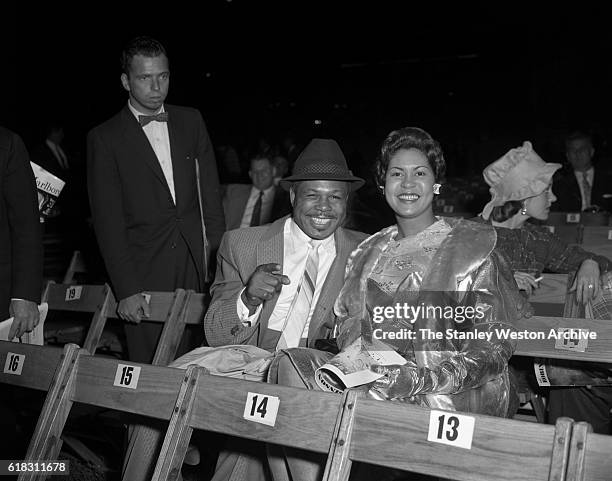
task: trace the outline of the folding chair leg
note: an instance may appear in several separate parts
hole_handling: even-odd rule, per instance
[[[190,414],[195,400],[195,396],[199,378],[203,370],[195,366],[190,366],[188,369],[180,390],[176,405],[172,415],[168,429],[152,479],[152,481],[175,481],[179,479],[181,468],[193,430],[189,425]]]
[[[63,359],[56,372],[39,418],[26,455],[26,461],[33,462],[40,460],[50,460],[57,459],[61,448],[61,434],[72,405],[72,399],[76,375],[77,360],[82,351],[74,344],[68,344],[64,349]],[[46,475],[39,473],[24,473],[19,477],[19,481],[45,479]]]
[[[568,481],[582,481],[584,476],[585,462],[585,446],[587,435],[592,432],[592,428],[590,424],[585,422],[578,422],[573,425],[571,440],[569,459],[569,466],[566,479]]]
[[[342,409],[339,413],[335,428],[331,446],[323,478],[324,481],[345,481],[349,479],[352,463],[349,456],[351,440],[354,423],[354,416],[357,399],[363,393],[355,390],[349,390],[344,393],[344,399],[342,405]]]

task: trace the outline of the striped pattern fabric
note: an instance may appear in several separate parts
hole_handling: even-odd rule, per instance
[[[304,272],[286,319],[285,326],[281,335],[277,346],[277,350],[298,346],[303,335],[307,335],[304,331],[314,306],[312,302],[315,290],[317,278],[319,258],[318,249],[320,243],[315,243],[311,240],[309,247],[309,252]]]

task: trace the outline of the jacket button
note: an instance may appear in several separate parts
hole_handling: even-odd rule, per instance
[[[173,249],[176,249],[177,246],[176,243],[173,242],[171,245],[172,250]]]

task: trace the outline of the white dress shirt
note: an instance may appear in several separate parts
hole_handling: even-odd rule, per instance
[[[587,181],[591,188],[591,194],[587,200],[584,190],[583,183],[583,171],[574,171],[575,176],[580,190],[582,202],[582,211],[592,205],[591,199],[592,195],[592,191],[594,180],[594,167],[590,167],[586,172],[587,176]]]
[[[167,122],[152,121],[142,128],[150,143],[155,153],[161,168],[175,204],[176,202],[174,182],[168,128]],[[128,99],[128,106],[138,121],[138,115],[149,115],[140,112],[134,108]],[[165,112],[163,104],[157,114]]]
[[[274,199],[275,188],[272,186],[263,191],[262,206],[261,208],[260,221],[259,225],[263,225],[268,223],[270,218],[271,210]],[[252,186],[248,201],[247,202],[241,222],[240,227],[248,227],[250,226],[253,210],[261,191],[254,186]]]
[[[312,239],[305,234],[292,219],[288,218],[285,222],[283,232],[284,247],[283,258],[283,274],[289,277],[290,284],[282,286],[277,302],[268,322],[268,328],[273,330],[280,331],[284,329],[292,302],[296,294],[298,286],[303,276],[309,251],[308,246]],[[335,239],[333,234],[326,239],[314,242],[318,249],[319,259],[316,285],[311,306],[316,306],[324,283],[336,255]],[[253,326],[258,320],[263,305],[260,305],[254,314],[249,317],[249,310],[243,303],[240,294],[237,301],[237,313],[242,323],[247,326]],[[311,310],[302,334],[302,338],[307,337],[310,321],[314,309]]]

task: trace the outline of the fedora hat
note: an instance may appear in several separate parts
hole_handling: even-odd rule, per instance
[[[557,163],[547,163],[534,151],[530,142],[525,141],[522,146],[512,149],[502,157],[485,168],[483,172],[484,179],[490,187],[491,199],[485,206],[481,215],[484,219],[488,219],[494,207],[503,205],[508,201],[521,201],[539,195],[548,189],[553,175],[562,165]]]
[[[300,154],[296,161],[291,175],[285,178],[280,180],[280,184],[285,190],[289,190],[292,184],[295,182],[311,180],[332,180],[350,182],[350,190],[356,190],[366,182],[358,177],[354,176],[348,168],[346,160],[337,142],[331,139],[313,139],[304,149]]]

